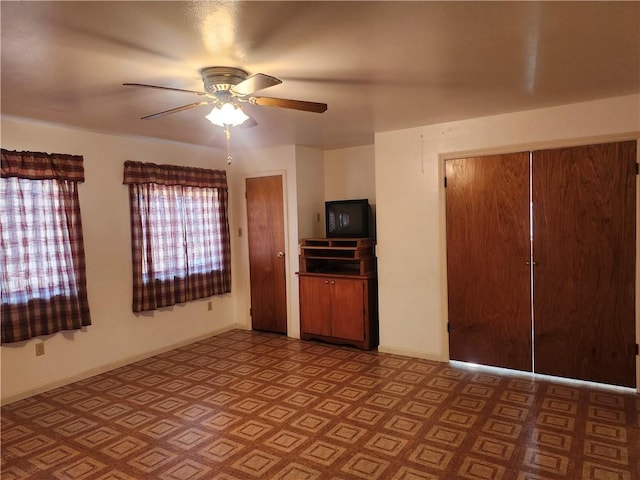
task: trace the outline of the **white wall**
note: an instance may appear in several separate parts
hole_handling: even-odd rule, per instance
[[[376,205],[375,164],[375,145],[366,145],[355,147],[324,151],[324,196],[326,201],[336,200],[367,198],[372,205]]]
[[[234,325],[234,289],[231,294],[213,297],[213,311],[207,311],[207,298],[137,316],[132,313],[132,277],[128,188],[122,184],[124,160],[128,160],[193,166],[226,170],[225,153],[212,149],[175,143],[100,134],[3,117],[2,122],[2,147],[6,149],[51,152],[80,155],[84,156],[85,182],[78,187],[83,226],[87,271],[88,297],[93,325],[79,331],[59,333],[1,347],[2,375],[2,399],[3,403],[93,374],[169,348],[211,335]],[[45,341],[45,356],[35,357],[35,341]],[[234,203],[234,191],[230,189],[231,209]],[[238,249],[232,243],[232,258]],[[234,183],[230,173],[230,184]]]
[[[306,147],[296,146],[296,172],[298,227],[298,234],[299,238],[323,237],[325,232],[324,221],[324,175],[323,152],[320,150]]]
[[[230,169],[234,174],[233,190],[238,192],[238,199],[230,213],[234,227],[232,234],[238,246],[233,267],[233,282],[236,294],[236,321],[245,328],[251,328],[251,320],[249,316],[250,300],[250,285],[248,256],[246,201],[244,194],[246,178],[270,175],[283,175],[283,196],[285,212],[285,243],[287,308],[287,334],[293,338],[300,338],[299,316],[298,279],[296,273],[299,269],[298,246],[300,238],[308,235],[309,229],[316,228],[307,222],[310,213],[318,209],[314,205],[321,202],[322,176],[322,155],[320,151],[304,147],[290,146],[273,148],[244,150],[234,154],[234,158]],[[299,222],[299,209],[304,218],[303,223]],[[238,237],[238,228],[242,229],[242,237]]]
[[[502,115],[376,134],[375,151],[378,245],[380,325],[380,350],[447,361],[448,357],[445,231],[443,175],[445,158],[453,158],[471,154],[501,153],[531,148],[564,146],[639,138],[640,124],[640,95],[611,99]]]

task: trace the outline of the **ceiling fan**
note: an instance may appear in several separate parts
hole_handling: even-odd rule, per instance
[[[258,96],[253,93],[283,83],[280,79],[260,73],[249,76],[247,72],[239,68],[215,66],[202,69],[201,74],[205,91],[198,91],[136,83],[124,83],[123,86],[129,86],[151,88],[188,93],[206,98],[204,100],[145,116],[140,119],[151,119],[180,112],[200,106],[211,105],[220,109],[228,105],[232,106],[228,109],[240,110],[240,104],[247,103],[260,106],[276,107],[318,113],[324,113],[327,109],[327,104],[306,101]],[[250,121],[244,122],[244,126],[252,126],[257,124],[253,119],[245,114],[244,118]],[[219,123],[219,125],[228,127],[234,123]],[[214,124],[214,120],[210,119]]]

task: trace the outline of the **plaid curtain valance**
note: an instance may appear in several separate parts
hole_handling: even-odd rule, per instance
[[[123,184],[145,184],[154,183],[160,185],[177,185],[191,187],[227,189],[226,171],[206,169],[202,168],[168,165],[159,165],[152,163],[147,163],[132,161],[126,161],[124,167],[124,175]]]
[[[5,178],[14,177],[33,180],[48,180],[71,181],[79,183],[84,182],[84,176],[83,157],[81,156],[54,153],[52,154],[37,152],[20,152],[1,149],[1,177]]]

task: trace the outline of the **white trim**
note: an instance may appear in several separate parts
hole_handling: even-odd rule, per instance
[[[438,362],[445,363],[449,361],[448,356],[436,356],[424,351],[420,351],[385,345],[379,345],[377,350],[381,353],[390,354],[414,358],[418,358]]]
[[[42,386],[24,391],[6,398],[2,398],[0,402],[2,406],[39,394],[94,376],[119,368],[126,365],[170,351],[229,331],[237,329],[244,329],[243,325],[233,324],[232,325],[218,329],[208,333],[186,340],[181,341],[149,352],[135,355],[87,370],[75,375],[70,376]]]
[[[640,139],[640,131],[632,131],[618,134],[614,134],[594,136],[571,138],[559,140],[534,142],[519,144],[514,144],[488,148],[465,150],[467,151],[456,151],[439,153],[439,158],[441,162],[454,159],[482,156],[507,154],[527,151],[584,146],[605,143],[610,143],[636,140]]]

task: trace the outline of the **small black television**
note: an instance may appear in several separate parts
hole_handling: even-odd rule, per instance
[[[365,238],[372,237],[372,211],[367,199],[350,200],[330,201],[325,202],[326,238]]]

